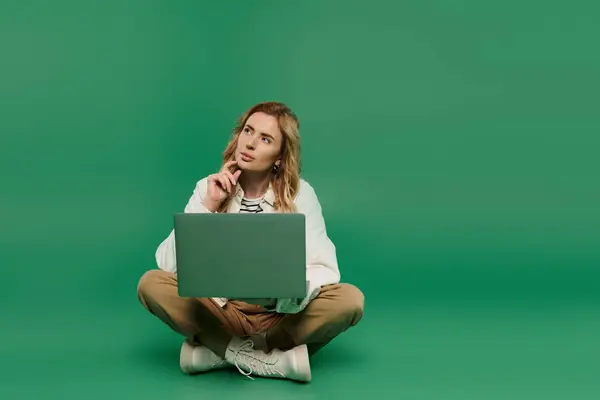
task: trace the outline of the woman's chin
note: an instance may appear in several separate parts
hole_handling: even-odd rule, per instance
[[[240,163],[239,165],[238,163],[238,169],[242,171],[242,173],[261,174],[269,172],[266,170],[259,169],[252,166],[246,165],[244,165]]]
[[[246,162],[242,160],[238,160],[236,165],[238,169],[242,170],[243,171],[248,171],[252,170],[251,166]]]
[[[268,172],[268,168],[266,171],[264,165],[262,167],[264,168],[261,168],[261,166],[257,164],[256,160],[247,161],[245,160],[241,157],[236,157],[237,164],[236,165],[237,169],[241,170],[242,172],[259,173],[264,173]]]

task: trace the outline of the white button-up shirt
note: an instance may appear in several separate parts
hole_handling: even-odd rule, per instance
[[[298,192],[294,201],[298,213],[304,214],[306,222],[306,277],[308,290],[306,298],[298,299],[278,299],[275,307],[271,311],[282,313],[297,313],[303,310],[309,302],[317,296],[322,286],[330,284],[339,283],[340,277],[335,247],[332,241],[328,237],[320,203],[314,190],[305,180],[301,179]],[[170,272],[176,272],[176,262],[174,230],[172,230],[168,237],[159,245],[155,255],[158,267],[163,270]],[[207,179],[206,177],[197,182],[192,195],[184,209],[184,213],[209,213],[210,211],[204,206],[203,201],[207,191]],[[274,208],[275,194],[270,186],[261,202],[261,207],[265,213],[278,212]],[[227,213],[239,213],[244,193],[238,182],[236,193],[229,205]],[[229,301],[225,298],[213,298],[221,307]]]

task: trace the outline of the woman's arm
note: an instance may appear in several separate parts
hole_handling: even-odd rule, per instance
[[[302,311],[319,293],[322,286],[339,283],[340,279],[340,274],[337,259],[335,246],[328,236],[320,202],[313,188],[304,181],[301,185],[296,204],[299,213],[304,214],[306,219],[306,263],[307,294],[304,298],[296,299],[278,299],[275,311],[282,313],[297,313]]]
[[[155,256],[157,264],[159,268],[168,272],[176,272],[177,268],[176,264],[175,241],[174,228],[158,247]],[[204,206],[204,198],[206,194],[207,184],[207,178],[203,178],[202,180],[198,181],[190,198],[184,209],[184,213],[209,213],[212,212]]]

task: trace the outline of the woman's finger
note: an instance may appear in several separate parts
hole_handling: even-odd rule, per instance
[[[232,160],[226,163],[225,163],[220,172],[229,171],[230,168],[237,164],[237,162],[236,160]]]
[[[219,174],[214,174],[211,178],[214,184],[218,189],[225,190],[225,188],[224,183],[223,183]]]
[[[225,175],[229,178],[234,188],[237,184],[237,180],[231,172],[227,171],[226,170]]]
[[[228,193],[231,193],[231,182],[229,182],[229,178],[224,174],[220,174],[219,177],[219,179],[223,185],[223,186]]]
[[[218,181],[223,191],[229,192],[228,180],[221,174],[218,174],[216,178]]]
[[[213,174],[209,176],[208,179],[209,184],[213,184],[218,186],[217,174]]]
[[[240,169],[236,170],[233,174],[233,175],[236,181],[236,183],[239,178],[242,172],[242,171],[243,170]]]

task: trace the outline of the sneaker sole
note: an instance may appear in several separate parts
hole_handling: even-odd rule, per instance
[[[302,382],[310,382],[312,378],[311,373],[310,362],[308,354],[308,349],[306,345],[301,345],[293,348],[294,356],[293,360],[295,373],[293,377],[290,378]]]
[[[180,367],[182,371],[187,374],[191,374],[194,373],[193,367],[193,348],[187,341],[182,344],[180,355]]]

